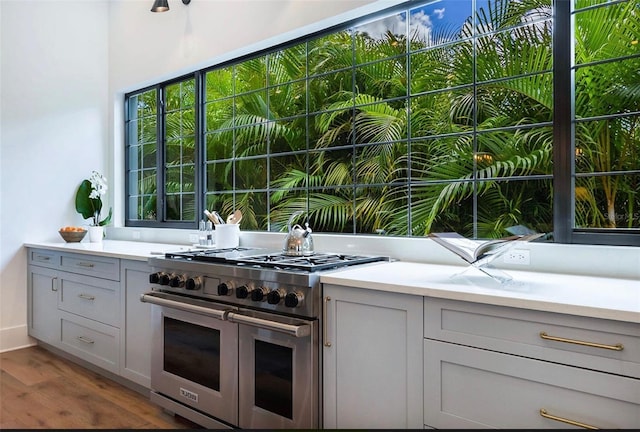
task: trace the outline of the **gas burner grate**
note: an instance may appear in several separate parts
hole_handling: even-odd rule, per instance
[[[302,270],[310,272],[338,268],[353,265],[381,261],[388,261],[388,257],[368,256],[362,256],[342,254],[325,253],[310,256],[294,257],[283,254],[268,254],[252,256],[246,256],[232,259],[238,264],[251,265],[256,267],[282,269],[291,269]]]
[[[239,247],[233,248],[225,248],[211,249],[193,250],[174,252],[169,252],[165,254],[165,258],[174,259],[181,259],[194,261],[213,262],[227,262],[229,259],[240,256],[245,252],[255,250],[251,248]]]

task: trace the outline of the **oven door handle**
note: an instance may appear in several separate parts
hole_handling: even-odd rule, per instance
[[[311,333],[311,326],[308,324],[301,324],[297,325],[293,324],[287,324],[271,320],[245,315],[235,312],[229,312],[227,315],[227,319],[232,322],[248,325],[284,333],[290,336],[297,337],[308,337]]]
[[[186,311],[222,320],[225,320],[229,309],[224,309],[220,310],[203,306],[187,303],[183,301],[171,300],[168,295],[163,296],[160,294],[152,292],[141,294],[140,301],[149,303],[160,306]]]

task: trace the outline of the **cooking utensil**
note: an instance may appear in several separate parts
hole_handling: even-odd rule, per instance
[[[229,215],[226,221],[226,223],[231,224],[239,224],[242,218],[242,213],[240,210],[236,210],[231,214]]]
[[[313,240],[310,234],[312,231],[307,221],[305,224],[306,228],[304,229],[298,224],[292,227],[291,225],[295,217],[303,213],[303,211],[295,211],[290,217],[288,221],[288,234],[285,239],[283,253],[288,256],[309,256],[314,254],[314,249]]]
[[[217,224],[219,223],[217,219],[215,218],[214,214],[213,214],[206,209],[205,208],[204,213],[207,217],[213,224]]]
[[[219,224],[223,224],[227,223],[225,221],[220,215],[217,211],[213,211],[212,213],[217,222],[214,223]]]

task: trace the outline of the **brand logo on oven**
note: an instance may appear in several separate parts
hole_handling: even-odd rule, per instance
[[[190,400],[197,403],[198,401],[198,394],[190,391],[186,389],[182,388],[180,388],[180,394],[181,396]]]

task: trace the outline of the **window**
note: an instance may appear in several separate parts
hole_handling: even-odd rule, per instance
[[[190,77],[161,85],[128,95],[126,104],[127,132],[127,226],[144,226],[152,222],[163,221],[165,226],[193,226],[196,222],[196,161],[198,152],[196,142],[196,103],[195,78]]]
[[[640,11],[640,4],[634,1],[612,2],[607,3],[593,0],[577,0],[572,16],[575,24],[575,46],[574,63],[571,70],[575,84],[574,110],[571,118],[575,145],[575,191],[574,198],[575,206],[574,225],[580,235],[588,234],[592,227],[597,234],[612,231],[624,234],[640,227]]]
[[[281,231],[294,210],[307,211],[315,232],[420,236],[435,231],[456,231],[472,239],[504,236],[506,227],[521,224],[545,233],[553,231],[556,241],[611,244],[640,244],[640,138],[637,131],[640,118],[640,6],[633,1],[551,0],[442,0],[417,6],[415,1],[318,35],[314,35],[126,95],[128,226],[196,227],[204,208],[228,214],[236,208],[243,210],[243,230]]]
[[[126,157],[127,167],[127,221],[155,221],[162,212],[157,209],[157,197],[158,139],[158,112],[158,89],[154,88],[127,96],[127,153]]]

